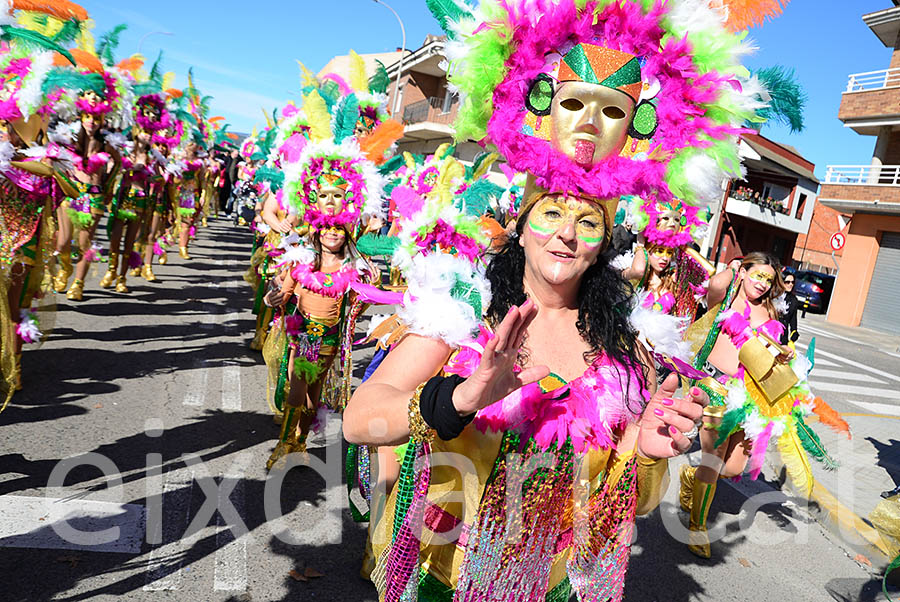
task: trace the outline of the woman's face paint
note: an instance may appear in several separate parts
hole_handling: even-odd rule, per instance
[[[590,250],[598,248],[603,242],[605,234],[605,221],[603,213],[598,206],[592,203],[573,198],[547,196],[537,203],[529,215],[528,227],[539,240],[548,240],[563,228],[573,225],[575,237]]]
[[[773,266],[763,265],[754,265],[745,271],[745,278],[744,287],[745,293],[749,299],[756,299],[760,298],[770,290],[775,280],[775,274]]]
[[[650,266],[658,273],[665,271],[673,260],[674,256],[674,250],[670,248],[661,246],[653,247],[649,250]]]
[[[581,278],[586,271],[596,260],[602,248],[606,233],[604,212],[594,203],[562,195],[545,197],[538,201],[528,214],[528,219],[520,242],[525,250],[526,258],[531,273],[554,285]]]

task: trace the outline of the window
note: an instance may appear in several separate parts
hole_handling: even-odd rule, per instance
[[[806,200],[807,200],[807,195],[804,193],[799,193],[796,205],[796,210],[794,215],[798,219],[802,219]]]
[[[449,113],[452,105],[456,99],[456,94],[452,93],[448,90],[445,89],[445,95],[443,100],[442,111],[443,114]]]

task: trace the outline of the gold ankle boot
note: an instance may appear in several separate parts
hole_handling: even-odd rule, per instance
[[[132,268],[129,272],[129,275],[133,277],[138,277],[142,275],[142,268],[140,267],[134,267],[136,268]]]
[[[700,558],[709,559],[711,555],[710,543],[706,525],[708,512],[714,497],[717,483],[707,483],[694,479],[690,515],[688,550]]]
[[[80,279],[76,278],[71,285],[68,290],[65,297],[69,300],[77,301],[81,301],[83,297],[83,293],[84,281]]]
[[[190,260],[192,258],[191,257],[188,253],[187,247],[186,246],[182,246],[180,247],[179,248],[179,254],[182,258],[186,260]]]
[[[127,288],[126,281],[126,276],[123,275],[118,277],[116,280],[116,285],[115,290],[119,293],[128,293],[131,291]]]
[[[146,262],[141,269],[140,267],[140,274],[146,281],[151,282],[157,282],[157,279],[154,274],[152,268],[152,264]]]
[[[116,282],[118,266],[118,254],[109,254],[109,262],[107,271],[102,278],[99,284],[101,288],[109,288],[115,284]]]
[[[679,498],[680,505],[683,511],[690,513],[692,502],[692,495],[695,479],[695,475],[697,468],[684,463],[679,470],[680,487]]]
[[[71,276],[73,272],[73,268],[70,253],[62,253],[57,256],[59,267],[56,275],[53,280],[53,287],[56,293],[60,293],[65,292],[68,286],[68,280]]]
[[[298,439],[297,432],[297,427],[302,414],[301,408],[286,405],[285,408],[280,437],[271,455],[266,464],[267,470],[271,470],[274,466],[283,467],[286,462],[284,459],[287,455],[296,451],[305,451],[305,441],[301,443]]]
[[[162,265],[166,265],[168,260],[167,255],[167,254],[164,250],[161,256],[160,254],[159,260],[159,264]]]
[[[208,227],[207,217],[205,216],[203,217],[202,218],[202,226],[204,227]]]

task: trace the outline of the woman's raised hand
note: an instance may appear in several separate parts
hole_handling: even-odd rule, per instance
[[[686,452],[691,446],[692,442],[684,434],[692,431],[701,419],[704,409],[709,402],[708,396],[701,389],[693,387],[686,398],[674,398],[680,380],[677,374],[670,374],[663,382],[653,396],[645,409],[641,419],[638,447],[639,453],[645,457],[653,459],[670,458]]]
[[[537,315],[537,306],[530,300],[520,306],[513,306],[498,327],[494,336],[485,346],[480,363],[475,372],[453,390],[453,403],[460,415],[469,415],[507,396],[514,391],[527,384],[538,381],[550,374],[546,366],[531,367],[516,373],[514,368],[529,325]]]

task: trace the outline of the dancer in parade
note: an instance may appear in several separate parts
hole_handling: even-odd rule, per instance
[[[697,386],[709,395],[711,402],[704,412],[704,424],[700,439],[704,459],[699,467],[682,466],[680,500],[682,509],[690,514],[691,539],[687,548],[696,555],[707,559],[712,555],[705,522],[720,478],[739,477],[746,469],[754,480],[759,475],[769,444],[774,441],[795,487],[804,498],[811,494],[813,479],[808,457],[812,456],[830,468],[836,465],[804,418],[814,412],[822,423],[849,434],[847,425],[836,412],[810,391],[807,376],[812,366],[810,360],[779,344],[783,328],[774,302],[785,291],[779,263],[768,253],[756,252],[731,263],[728,269],[711,279],[707,299],[711,310],[688,329],[688,337],[696,353],[694,366],[709,375],[697,381]]]
[[[285,142],[292,149],[282,153],[284,180],[283,195],[291,210],[309,230],[306,240],[285,252],[281,260],[287,268],[280,279],[282,285],[267,297],[268,304],[281,307],[293,300],[293,306],[281,316],[290,349],[284,370],[290,381],[279,440],[266,466],[270,469],[288,453],[305,451],[307,435],[320,406],[325,377],[340,349],[342,357],[342,379],[347,383],[335,389],[339,397],[348,395],[350,371],[349,360],[356,320],[364,306],[353,285],[378,283],[378,271],[356,251],[354,242],[361,217],[380,214],[383,179],[361,150],[354,136],[358,115],[353,104],[344,104],[352,119],[330,118],[324,102],[316,90],[305,97],[304,112],[310,125],[309,139],[300,131],[293,132]],[[331,408],[341,408],[345,400],[326,400]]]
[[[74,155],[48,137],[49,120],[48,92],[55,90],[60,81],[59,73],[51,72],[54,51],[62,51],[71,61],[71,55],[57,42],[16,24],[4,22],[2,38],[3,50],[0,54],[0,70],[5,82],[0,110],[0,120],[5,134],[0,144],[0,412],[4,409],[15,391],[22,388],[22,344],[37,342],[42,335],[36,313],[31,310],[33,300],[47,292],[43,289],[44,275],[51,269],[56,234],[55,213],[63,198],[77,194],[63,172],[73,163]]]
[[[351,442],[393,446],[409,440],[398,481],[376,530],[373,580],[383,600],[395,601],[417,591],[419,600],[479,599],[566,600],[574,590],[582,600],[621,600],[634,514],[650,510],[658,501],[667,459],[682,452],[708,398],[696,387],[676,398],[677,378],[672,374],[655,393],[654,367],[628,319],[629,288],[605,255],[619,198],[630,194],[671,203],[677,198],[694,205],[710,201],[722,180],[739,165],[735,137],[760,104],[758,87],[740,77],[741,37],[728,32],[727,13],[701,2],[671,0],[667,3],[485,2],[473,14],[455,4],[451,12],[430,4],[451,40],[450,81],[464,94],[455,136],[493,142],[513,170],[529,174],[515,230],[482,274],[478,259],[483,249],[436,218],[418,231],[421,245],[404,272],[410,289],[399,316],[407,332],[367,382],[358,389],[344,413],[344,434]],[[472,467],[463,473],[431,462],[438,452],[450,452]],[[549,455],[543,470],[522,482],[521,461]],[[514,481],[521,506],[508,505],[504,489]],[[689,92],[703,80],[704,102],[699,104]],[[443,494],[462,489],[463,507]],[[591,486],[573,488],[573,476],[580,474]],[[676,44],[686,34],[699,43]]]

